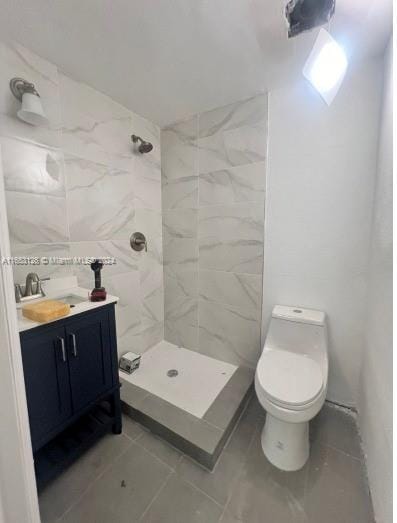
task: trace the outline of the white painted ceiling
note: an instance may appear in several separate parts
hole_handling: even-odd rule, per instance
[[[65,72],[107,94],[127,107],[162,126],[196,113],[239,100],[289,81],[299,73],[317,32],[309,33],[287,40],[283,11],[286,0],[0,0],[0,38],[14,38],[40,55],[56,64]],[[336,0],[336,13],[330,25],[331,33],[343,43],[352,61],[380,54],[383,50],[391,30],[392,0]]]

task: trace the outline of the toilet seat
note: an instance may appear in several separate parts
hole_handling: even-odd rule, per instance
[[[257,380],[263,391],[270,401],[277,405],[288,409],[299,410],[312,403],[322,393],[324,385],[323,380],[323,375],[320,366],[312,359],[306,356],[297,354],[283,350],[266,350],[262,354],[257,367]]]

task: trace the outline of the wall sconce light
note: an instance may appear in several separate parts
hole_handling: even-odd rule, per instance
[[[32,125],[39,126],[48,125],[48,120],[44,112],[41,102],[39,93],[35,90],[35,85],[21,78],[14,78],[10,80],[10,89],[13,94],[21,103],[21,109],[16,113],[19,119]]]
[[[342,48],[325,29],[321,28],[318,35],[312,50],[307,60],[303,70],[303,74],[319,93],[327,104],[331,104],[341,85],[347,69],[348,63],[344,50]]]

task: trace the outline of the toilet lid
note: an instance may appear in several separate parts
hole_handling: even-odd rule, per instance
[[[320,366],[313,360],[307,356],[299,355],[283,350],[268,350],[263,353],[259,361],[257,369],[257,378],[265,393],[276,403],[297,406],[307,404],[316,398],[322,390],[323,384],[323,377]]]

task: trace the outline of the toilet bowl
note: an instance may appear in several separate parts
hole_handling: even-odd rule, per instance
[[[261,438],[263,451],[268,460],[281,470],[292,471],[302,468],[309,457],[309,422],[321,409],[325,401],[328,379],[328,352],[325,313],[313,310],[278,305],[273,309],[272,316],[261,356],[257,365],[255,376],[255,389],[259,401],[267,413],[266,419]]]

